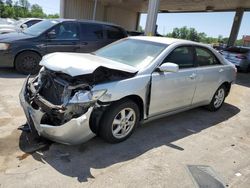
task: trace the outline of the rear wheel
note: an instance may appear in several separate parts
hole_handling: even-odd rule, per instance
[[[214,95],[212,100],[208,106],[208,109],[211,111],[216,111],[220,109],[224,102],[226,95],[226,88],[223,84],[222,86],[220,86]]]
[[[41,59],[41,56],[38,54],[34,52],[30,51],[26,51],[21,53],[16,57],[15,64],[15,69],[19,72],[23,74],[37,74],[40,69],[39,63]]]
[[[139,122],[139,109],[137,105],[137,104],[130,100],[123,100],[113,104],[109,109],[105,112],[101,121],[99,133],[102,138],[106,141],[112,143],[117,143],[126,140],[132,133],[138,124]]]

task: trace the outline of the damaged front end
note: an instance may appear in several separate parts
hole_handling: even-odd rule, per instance
[[[90,118],[91,114],[98,104],[96,101],[106,93],[106,90],[93,91],[92,87],[94,83],[93,78],[90,78],[91,75],[86,75],[79,77],[72,77],[66,74],[60,73],[44,68],[42,68],[38,76],[30,81],[29,76],[26,80],[20,94],[20,101],[26,115],[29,126],[35,128],[39,135],[43,136],[57,142],[67,144],[78,144],[87,141],[95,135],[91,130],[90,125]]]

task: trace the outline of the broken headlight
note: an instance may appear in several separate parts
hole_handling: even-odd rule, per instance
[[[69,101],[68,103],[71,104],[81,104],[95,102],[103,96],[107,91],[108,90],[102,90],[90,91],[84,90],[81,90],[77,91],[74,95]]]

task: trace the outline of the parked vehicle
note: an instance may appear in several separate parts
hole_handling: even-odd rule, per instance
[[[110,43],[127,36],[126,31],[120,27],[115,25],[101,22],[60,19],[54,19],[52,20],[44,20],[25,30],[23,32],[0,35],[0,67],[14,67],[18,72],[26,74],[34,74],[38,72],[40,68],[39,63],[43,55],[54,52],[92,52]]]
[[[11,21],[7,22],[7,21],[3,24],[0,23],[0,34],[5,34],[15,32],[20,32],[25,29],[26,29],[39,22],[43,20],[42,19],[36,18],[23,18],[19,20],[14,22],[9,22]]]
[[[140,122],[190,109],[199,106],[207,105],[209,110],[214,111],[219,110],[229,92],[231,85],[237,75],[235,66],[223,58],[220,54],[210,47],[198,43],[182,40],[159,37],[138,36],[125,38],[89,54],[63,53],[55,53],[44,56],[40,64],[42,68],[38,76],[33,79],[27,78],[20,94],[20,101],[26,115],[28,123],[32,130],[40,135],[60,143],[75,144],[88,140],[96,134],[111,143],[120,142],[128,138]]]
[[[144,36],[145,35],[144,32],[136,31],[127,31],[128,36]],[[155,36],[163,37],[161,34],[157,33],[156,32]]]
[[[237,67],[239,71],[248,72],[250,71],[250,48],[244,47],[230,47],[226,49],[219,52],[225,57],[223,58],[225,58],[232,63]]]

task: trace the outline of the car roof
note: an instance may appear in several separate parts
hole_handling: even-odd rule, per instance
[[[202,45],[199,43],[187,40],[172,38],[165,37],[153,36],[133,36],[129,37],[129,38],[141,40],[147,41],[160,43],[169,45],[177,42],[182,42],[186,43],[195,44]]]
[[[114,26],[122,28],[121,26],[111,23],[107,22],[98,21],[94,20],[80,19],[67,19],[59,18],[57,19],[49,19],[51,20],[55,20],[60,22],[69,21],[73,21],[85,23],[93,23],[107,25]]]

